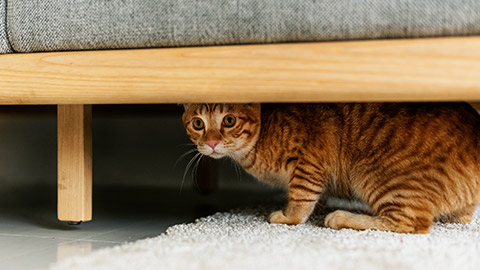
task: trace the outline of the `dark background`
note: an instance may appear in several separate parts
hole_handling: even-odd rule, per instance
[[[188,161],[192,156],[188,156],[175,164],[179,157],[194,146],[187,145],[190,141],[186,135],[181,120],[183,106],[177,105],[93,105],[93,170],[94,188],[99,186],[134,187],[168,187],[180,190],[183,174]],[[0,188],[36,186],[56,186],[56,160],[57,156],[56,129],[56,106],[0,106]],[[227,188],[262,188],[261,184],[255,182],[244,171],[239,177],[229,160],[219,161],[219,190]],[[192,179],[190,171],[185,180],[184,188],[192,188]]]

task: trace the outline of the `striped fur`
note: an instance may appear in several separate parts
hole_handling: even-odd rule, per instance
[[[465,103],[402,103],[365,103],[361,104],[235,104],[193,104],[186,106],[183,120],[188,134],[201,153],[216,158],[228,156],[234,159],[250,173],[261,181],[288,189],[289,201],[285,210],[272,213],[269,218],[270,223],[297,224],[306,221],[316,205],[326,197],[333,196],[362,200],[370,206],[374,215],[364,215],[338,210],[326,216],[325,225],[332,228],[372,229],[408,233],[427,233],[434,219],[446,222],[469,223],[480,196],[479,136],[480,128],[480,118],[475,110]],[[219,153],[211,154],[206,143],[211,138],[220,139]],[[193,130],[191,120],[198,116],[206,122],[204,130]],[[224,115],[234,115],[238,122],[232,127],[221,126]]]

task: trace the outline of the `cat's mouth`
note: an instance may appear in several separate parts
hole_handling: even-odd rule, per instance
[[[220,153],[213,151],[212,153],[207,156],[217,159],[219,159],[225,156],[225,154]]]
[[[226,156],[226,154],[222,152],[221,152],[217,149],[211,149],[211,151],[207,156],[217,159],[219,159]]]
[[[212,149],[208,149],[211,151],[206,152],[208,151],[202,151],[202,155],[203,154],[207,156],[211,157],[215,159],[219,159],[226,156],[226,154],[219,151],[215,149],[216,150]]]

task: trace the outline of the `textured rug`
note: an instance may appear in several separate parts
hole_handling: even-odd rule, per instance
[[[270,224],[265,221],[269,212],[280,206],[259,207],[235,210],[198,219],[193,223],[173,226],[160,236],[97,251],[89,255],[68,258],[52,266],[53,270],[64,269],[74,270],[79,269],[99,270],[104,269],[140,269],[145,270],[156,269],[276,269],[423,269],[480,269],[480,208],[475,214],[473,222],[468,225],[435,223],[429,234],[423,235],[400,234],[375,231],[334,230],[320,226],[323,219],[323,214],[316,214],[305,224],[293,226]],[[341,208],[358,208],[358,205],[345,205]]]

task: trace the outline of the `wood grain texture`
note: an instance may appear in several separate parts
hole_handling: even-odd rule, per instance
[[[92,117],[90,105],[59,105],[58,108],[58,219],[62,221],[88,221],[92,219],[92,148],[91,121]]]
[[[480,100],[480,37],[458,37],[454,38],[442,38],[306,43],[152,49],[101,51],[66,52],[0,55],[0,104],[85,104],[154,103],[227,102],[324,102],[347,101],[403,101]]]

